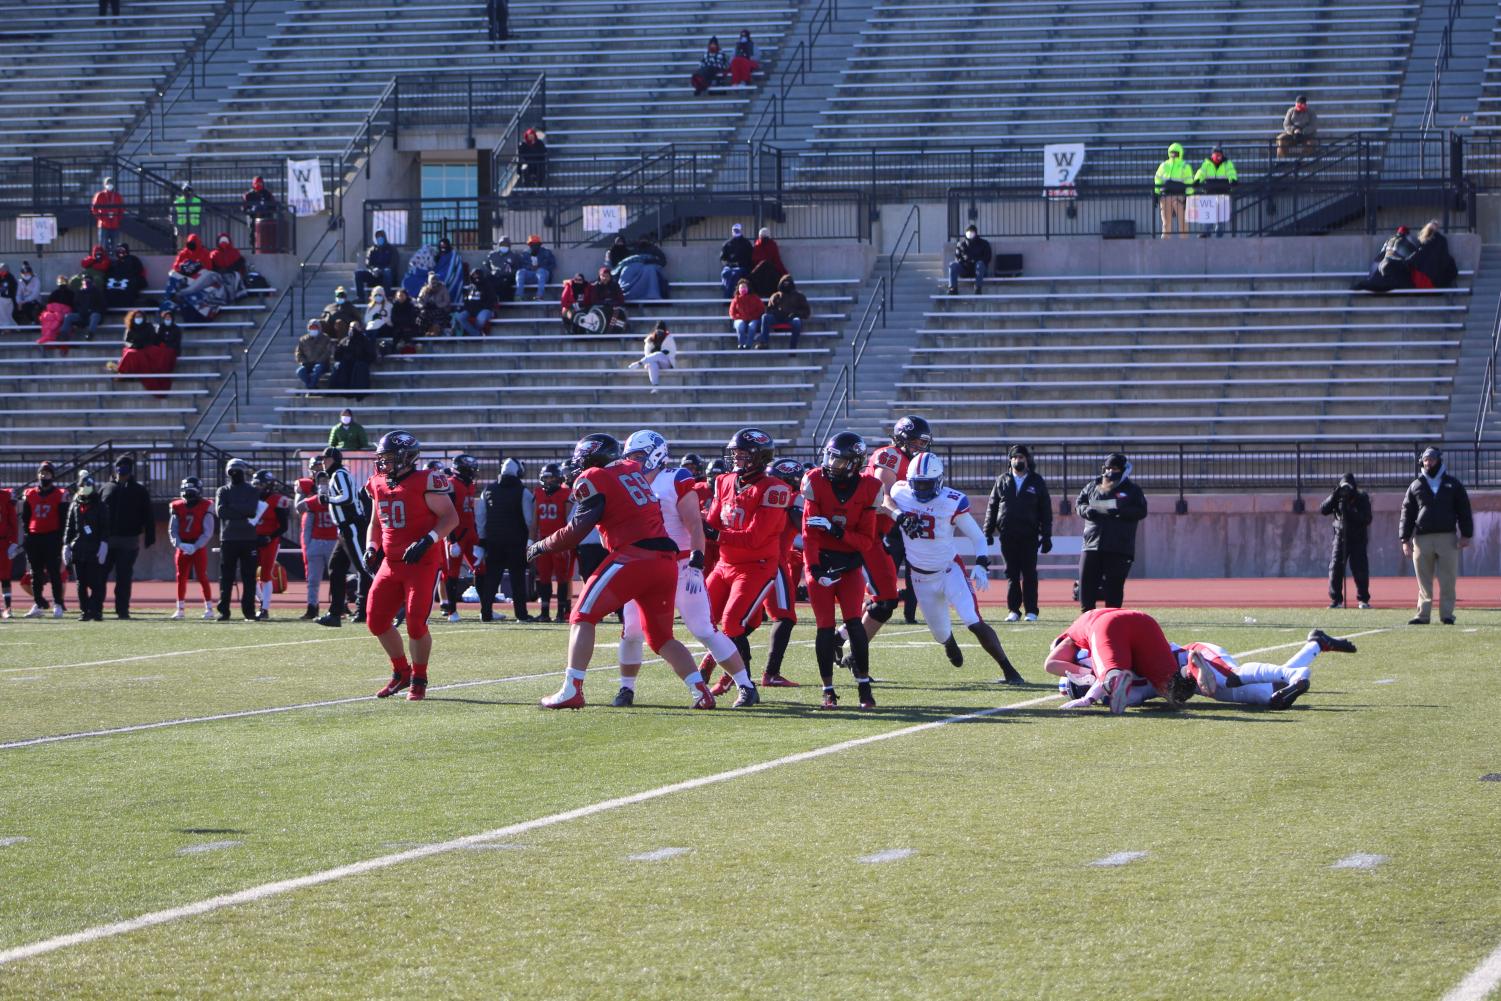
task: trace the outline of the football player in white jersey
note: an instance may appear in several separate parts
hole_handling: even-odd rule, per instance
[[[985,539],[971,512],[967,495],[943,485],[943,463],[937,455],[926,451],[913,458],[903,480],[898,480],[880,503],[906,535],[906,557],[917,602],[933,637],[944,646],[952,665],[963,665],[963,653],[952,631],[949,606],[957,612],[961,622],[973,632],[984,649],[1003,670],[1005,684],[1025,683],[1009,660],[993,628],[982,620],[973,588],[988,589],[989,583]],[[957,555],[955,531],[974,542],[977,560],[967,579]]]
[[[684,625],[733,679],[739,690],[735,708],[748,707],[760,700],[736,644],[715,627],[704,582],[703,565],[704,534],[698,495],[694,490],[695,480],[689,468],[667,465],[668,444],[665,438],[652,430],[640,430],[630,436],[623,447],[624,457],[640,463],[660,504],[665,528],[680,550],[676,606]],[[619,646],[620,688],[612,704],[617,707],[633,706],[636,682],[642,663],[644,637],[639,610],[634,600],[624,605],[622,638]]]

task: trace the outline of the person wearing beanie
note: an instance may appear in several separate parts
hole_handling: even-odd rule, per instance
[[[1039,615],[1037,561],[1038,553],[1049,553],[1052,548],[1052,505],[1045,479],[1033,469],[1030,452],[1025,445],[1017,444],[1009,449],[1007,469],[997,476],[987,507],[983,527],[987,545],[993,545],[998,535],[1008,582],[1008,622],[1020,621],[1024,612],[1027,621],[1035,621]]]
[[[1329,568],[1328,590],[1331,608],[1344,608],[1346,564],[1355,581],[1358,606],[1363,609],[1370,608],[1369,567],[1367,549],[1372,513],[1369,495],[1359,489],[1354,473],[1345,473],[1334,491],[1323,502],[1320,509],[1322,515],[1333,518],[1334,535]]]
[[[1441,590],[1440,617],[1443,624],[1451,625],[1455,623],[1456,585],[1460,552],[1472,544],[1474,527],[1471,504],[1464,486],[1457,478],[1448,473],[1442,451],[1435,447],[1427,447],[1420,456],[1418,474],[1406,492],[1403,503],[1399,535],[1404,557],[1412,558],[1418,585],[1417,614],[1409,621],[1409,625],[1426,625],[1430,623],[1434,574],[1438,575]]]
[[[240,603],[243,619],[248,622],[256,622],[256,575],[258,566],[257,525],[268,505],[260,498],[259,492],[249,481],[251,469],[246,460],[235,458],[228,461],[225,470],[226,483],[216,491],[214,513],[220,535],[220,594],[217,606],[217,622],[230,622],[231,595],[236,582],[240,583]]]
[[[17,522],[20,548],[24,551],[32,577],[33,606],[26,614],[26,618],[40,618],[47,614],[49,607],[54,618],[61,618],[65,613],[62,549],[69,495],[56,481],[55,468],[51,462],[43,462],[37,467],[36,482],[24,490]],[[42,593],[48,580],[51,584],[53,605],[49,606]]]
[[[695,97],[701,96],[725,77],[729,68],[729,58],[721,49],[718,37],[714,36],[709,39],[703,56],[691,79]]]
[[[64,563],[73,567],[80,610],[79,621],[103,622],[103,606],[107,559],[111,554],[107,539],[109,517],[92,476],[81,471],[72,502],[69,507],[63,538],[62,558]]]
[[[1285,113],[1281,131],[1276,137],[1277,156],[1281,158],[1291,155],[1305,155],[1317,148],[1318,115],[1308,106],[1305,94],[1297,94],[1292,105]]]
[[[732,226],[730,238],[722,245],[719,259],[722,265],[721,281],[726,300],[733,298],[739,280],[749,275],[752,269],[753,245],[744,235],[744,230],[741,224],[737,223]]]
[[[338,424],[334,425],[329,432],[327,445],[346,451],[366,451],[371,447],[368,433],[364,427],[355,420],[351,409],[346,407],[341,412]]]
[[[1418,252],[1419,246],[1406,225],[1399,225],[1392,236],[1387,239],[1374,258],[1367,275],[1352,285],[1352,289],[1381,293],[1412,287],[1411,260]]]
[[[123,456],[114,463],[114,477],[99,490],[99,499],[106,513],[107,526],[108,556],[104,561],[100,587],[112,572],[115,576],[114,603],[116,618],[124,620],[130,618],[129,608],[133,587],[134,567],[144,538],[144,546],[149,549],[156,540],[156,523],[150,492],[135,479],[136,463],[130,456]]]
[[[1105,458],[1101,475],[1085,485],[1076,499],[1076,512],[1085,521],[1078,586],[1081,610],[1090,612],[1101,599],[1110,609],[1123,607],[1124,586],[1134,562],[1137,526],[1148,514],[1147,499],[1131,477],[1132,466],[1124,453],[1114,452]]]
[[[1229,196],[1238,183],[1236,167],[1221,146],[1216,144],[1193,176],[1194,186],[1201,205],[1212,201],[1217,210],[1214,222],[1202,222],[1201,238],[1224,236],[1231,217]]]

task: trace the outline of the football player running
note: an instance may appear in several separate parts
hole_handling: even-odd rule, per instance
[[[414,702],[425,698],[432,641],[427,622],[446,554],[444,541],[459,525],[459,516],[452,501],[447,477],[441,471],[417,470],[421,446],[412,434],[399,430],[386,433],[377,444],[375,458],[376,474],[368,481],[372,510],[363,563],[368,567],[379,565],[367,599],[367,629],[376,636],[392,663],[392,679],[376,695],[384,699],[408,689],[407,699]],[[410,652],[409,660],[395,620],[398,609],[404,609]]]
[[[657,497],[638,463],[623,458],[621,442],[606,433],[585,435],[576,445],[570,462],[579,472],[573,488],[574,510],[566,527],[528,546],[526,557],[532,562],[545,553],[571,550],[596,527],[608,554],[589,577],[570,616],[571,625],[565,679],[559,691],[539,702],[544,709],[584,708],[583,684],[594,649],[597,623],[632,600],[638,605],[645,642],[674,669],[694,697],[694,709],[714,709],[715,703],[686,646],[673,637],[673,607],[677,591],[678,545],[668,536]]]
[[[625,459],[638,463],[659,503],[667,534],[678,547],[678,570],[675,606],[686,628],[729,673],[740,690],[734,708],[753,706],[760,700],[735,643],[715,627],[703,573],[704,534],[693,476],[689,468],[666,466],[669,445],[664,437],[650,429],[633,433],[624,444]],[[625,603],[619,657],[621,686],[612,704],[617,707],[633,705],[637,677],[641,668],[644,636],[640,608],[634,600]]]
[[[824,447],[822,465],[808,472],[802,481],[804,553],[809,596],[816,623],[815,652],[823,688],[822,709],[833,709],[839,704],[832,681],[839,646],[835,630],[835,603],[844,619],[850,648],[850,665],[856,679],[860,709],[875,708],[869,675],[868,642],[861,614],[866,581],[860,571],[882,552],[876,533],[876,512],[881,493],[880,480],[861,472],[868,449],[860,435],[846,430],[831,437]]]
[[[973,588],[986,591],[989,584],[985,537],[972,516],[968,496],[943,484],[944,468],[940,457],[931,453],[919,453],[909,465],[904,479],[897,481],[881,502],[884,510],[906,537],[905,552],[917,601],[931,634],[944,648],[953,666],[963,666],[963,653],[951,630],[950,605],[1004,673],[1003,683],[1018,684],[1025,683],[1008,658],[993,628],[982,620]],[[977,556],[967,579],[958,557],[955,530],[973,543]]]

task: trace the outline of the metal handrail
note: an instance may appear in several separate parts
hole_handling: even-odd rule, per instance
[[[1483,378],[1481,393],[1481,403],[1474,431],[1474,439],[1477,445],[1483,441],[1486,421],[1495,404],[1498,358],[1501,353],[1501,295],[1498,300],[1493,317],[1492,338],[1492,347]]]
[[[1463,0],[1450,0],[1447,10],[1446,25],[1441,35],[1439,47],[1434,60],[1433,74],[1425,100],[1425,108],[1421,126],[1421,130],[1425,136],[1435,128],[1442,73],[1448,66],[1452,51],[1453,32],[1455,21],[1463,6]]]
[[[826,440],[835,422],[839,417],[840,409],[842,405],[845,420],[849,420],[850,408],[850,392],[851,374],[848,366],[843,366],[839,376],[826,399],[823,406],[813,424],[814,432],[812,436],[813,442],[816,446]]]
[[[887,293],[887,310],[895,306],[896,279],[914,246],[921,246],[921,219],[920,206],[914,203],[905,218],[892,245],[892,251],[888,256]]]
[[[847,371],[849,375],[848,390],[850,396],[855,397],[859,364],[877,325],[877,320],[884,327],[886,322],[886,278],[878,278],[850,342],[851,355]]]

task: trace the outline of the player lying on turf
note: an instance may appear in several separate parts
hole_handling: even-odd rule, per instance
[[[1193,642],[1176,648],[1181,671],[1173,684],[1183,700],[1196,693],[1224,702],[1264,706],[1277,710],[1289,708],[1301,696],[1309,690],[1312,664],[1320,652],[1356,653],[1356,645],[1347,639],[1333,637],[1318,628],[1309,633],[1307,640],[1294,656],[1281,665],[1257,662],[1240,663],[1222,647],[1213,643]]]
[[[693,709],[714,709],[716,704],[687,648],[673,637],[673,613],[678,574],[678,546],[667,534],[659,501],[639,464],[623,457],[621,442],[608,434],[594,433],[577,442],[571,462],[579,472],[573,488],[574,509],[567,526],[527,547],[526,556],[531,563],[544,553],[575,548],[596,526],[608,555],[588,578],[571,614],[565,681],[557,693],[540,701],[542,709],[584,708],[583,682],[594,650],[597,623],[633,600],[639,609],[643,634],[648,645],[674,669],[694,697]]]
[[[988,561],[984,536],[972,515],[966,494],[943,485],[944,467],[938,455],[924,451],[911,460],[904,479],[897,481],[881,502],[882,508],[906,536],[905,552],[917,601],[932,636],[944,647],[952,665],[963,666],[963,652],[953,634],[949,610],[952,606],[965,626],[976,636],[982,647],[1003,670],[1005,683],[1018,684],[1025,682],[1009,660],[993,628],[982,620],[974,591],[989,589]],[[958,558],[956,532],[972,542],[978,555],[968,578]]]
[[[1055,642],[1045,666],[1049,673],[1064,676],[1079,670],[1081,650],[1089,655],[1093,681],[1086,694],[1064,704],[1063,709],[1085,708],[1106,701],[1112,714],[1121,714],[1131,703],[1136,679],[1145,680],[1168,705],[1176,708],[1182,704],[1171,682],[1179,670],[1177,656],[1155,619],[1146,613],[1128,609],[1103,608],[1090,611],[1079,616]]]

